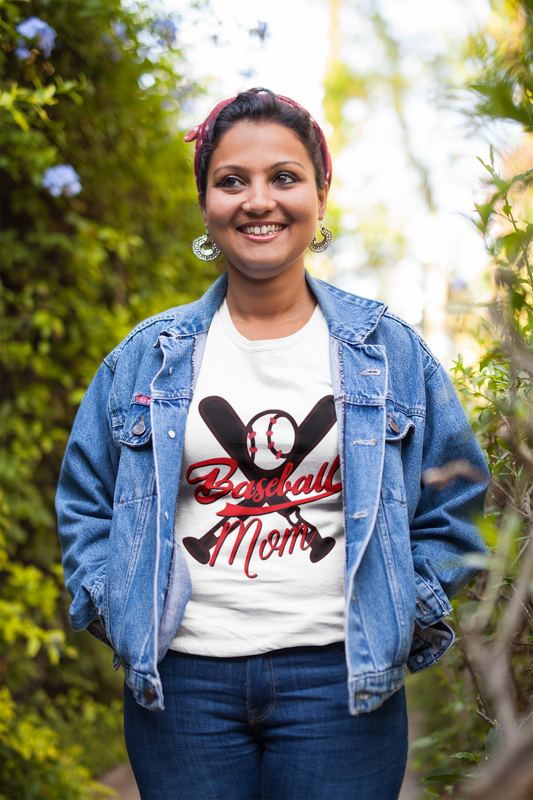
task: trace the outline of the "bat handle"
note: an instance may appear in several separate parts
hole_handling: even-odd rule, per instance
[[[315,531],[309,530],[304,538],[307,543],[308,538],[313,537],[310,546],[310,560],[312,563],[316,563],[324,558],[332,550],[336,543],[335,539],[331,537],[322,537],[315,528]]]
[[[311,563],[316,563],[323,559],[334,547],[336,543],[335,539],[331,537],[322,537],[317,528],[304,520],[301,516],[299,509],[296,509],[296,516],[299,523],[305,525],[307,530],[304,536],[304,542],[309,545]]]

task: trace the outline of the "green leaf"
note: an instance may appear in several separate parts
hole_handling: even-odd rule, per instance
[[[25,131],[29,131],[30,127],[25,117],[19,110],[12,106],[9,109],[16,123]]]
[[[475,207],[481,219],[481,224],[480,226],[482,230],[486,230],[491,216],[494,211],[494,204],[491,202],[481,204],[474,204]]]
[[[500,724],[496,722],[495,727],[491,728],[487,736],[485,746],[487,756],[489,759],[494,757],[494,756],[499,750],[503,744],[504,737],[502,728]]]
[[[409,744],[409,749],[422,749],[432,747],[439,742],[439,738],[433,735],[429,736],[422,737],[414,741]]]
[[[515,176],[511,179],[510,186],[511,186],[518,182],[523,181],[530,182],[528,181],[533,180],[533,169],[532,169],[525,172]]]
[[[462,780],[464,776],[460,773],[451,772],[447,773],[437,771],[422,778],[422,781],[427,782],[437,782],[449,784],[454,784]]]
[[[528,300],[524,294],[515,290],[512,294],[512,305],[517,311],[521,310]]]
[[[519,230],[498,238],[497,243],[500,248],[504,250],[507,257],[510,261],[514,261],[517,257],[521,249],[528,239],[526,231]]]
[[[453,754],[450,756],[451,758],[466,759],[477,763],[481,763],[481,759],[480,754],[461,751]]]

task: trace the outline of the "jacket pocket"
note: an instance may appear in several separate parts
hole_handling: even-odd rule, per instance
[[[132,404],[126,418],[123,430],[119,440],[120,444],[126,445],[131,448],[139,448],[151,442],[152,435],[151,428],[150,410],[148,406],[137,404]]]
[[[115,506],[130,502],[138,503],[145,498],[155,495],[155,471],[150,413],[149,407],[134,403],[130,407],[121,435],[119,439],[121,450],[115,493]]]
[[[397,409],[392,401],[387,400],[386,411],[385,453],[381,489],[381,500],[386,503],[393,501],[403,506],[401,525],[407,536],[409,531],[408,511],[406,506],[407,500],[406,482],[409,476],[404,473],[404,457],[406,449],[410,446],[415,428],[415,424],[410,416]],[[389,528],[392,535],[396,535],[395,524]]]
[[[415,425],[411,418],[401,411],[396,409],[392,401],[387,400],[386,409],[386,416],[387,414],[386,425],[385,438],[387,442],[401,441],[409,434],[415,430]]]

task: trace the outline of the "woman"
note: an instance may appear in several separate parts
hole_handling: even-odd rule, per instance
[[[482,511],[487,468],[449,379],[416,333],[379,303],[350,295],[310,277],[304,269],[305,249],[327,247],[331,235],[323,226],[332,164],[322,130],[298,104],[256,88],[222,103],[187,138],[196,140],[195,171],[206,234],[193,244],[199,258],[226,257],[227,271],[199,301],[144,321],[106,358],[81,405],[64,461],[58,495],[58,511],[73,629],[87,629],[111,646],[125,673],[125,728],[128,751],[143,798],[164,798],[392,800],[399,793],[406,761],[405,666],[416,672],[436,662],[451,645],[454,636],[443,619],[451,610],[449,598],[476,573],[463,555],[484,549],[471,519]],[[453,462],[456,478],[439,490],[420,483],[423,471]],[[319,223],[325,240],[314,238]]]

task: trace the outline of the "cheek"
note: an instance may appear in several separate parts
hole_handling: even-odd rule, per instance
[[[209,198],[208,196],[206,205],[202,211],[204,219],[205,220],[213,225],[227,223],[232,216],[235,210],[235,204],[230,202],[224,202],[224,199],[220,200],[218,197],[216,202],[209,202]]]
[[[293,207],[293,213],[296,218],[305,221],[314,221],[318,217],[320,208],[317,196],[306,191],[300,197],[296,198]]]

